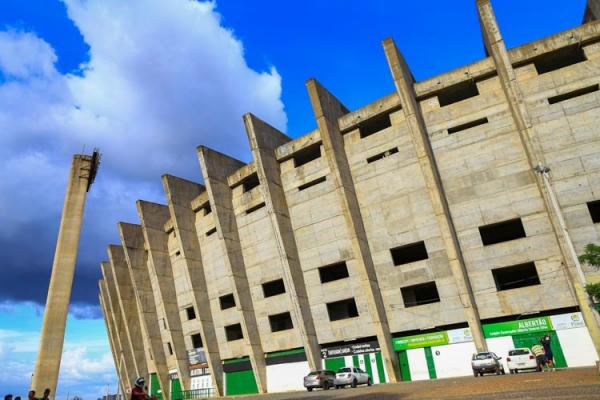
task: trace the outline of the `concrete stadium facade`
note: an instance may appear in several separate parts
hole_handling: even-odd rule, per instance
[[[600,273],[576,261],[586,244],[600,242],[600,26],[597,2],[589,2],[583,25],[507,51],[488,0],[477,2],[488,58],[417,83],[392,40],[382,42],[396,90],[389,95],[352,112],[314,79],[306,82],[318,129],[294,140],[251,114],[243,117],[254,161],[247,164],[202,146],[197,149],[204,185],[168,175],[162,176],[166,205],[138,201],[140,224],[118,223],[121,244],[108,246],[109,260],[101,265],[100,300],[122,389],[127,392],[136,376],[147,376],[151,391],[167,400],[201,396],[302,390],[302,376],[310,370],[355,365],[367,371],[375,383],[469,375],[471,354],[488,349],[505,358],[509,348],[531,346],[545,332],[551,332],[558,367],[593,365],[599,358],[598,318],[582,288],[585,282],[600,281]]]

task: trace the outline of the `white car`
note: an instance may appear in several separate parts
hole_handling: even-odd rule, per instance
[[[353,388],[361,384],[366,384],[371,387],[372,383],[370,376],[359,368],[353,367],[345,367],[339,369],[336,374],[334,382],[336,388],[342,388],[347,385],[351,385]]]
[[[534,370],[541,371],[541,366],[538,362],[535,356],[530,349],[526,348],[516,348],[518,349],[509,350],[507,360],[508,367],[511,374],[516,373],[521,370]]]

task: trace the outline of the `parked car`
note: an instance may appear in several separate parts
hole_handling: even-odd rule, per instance
[[[542,367],[538,361],[535,356],[529,348],[516,348],[518,349],[509,350],[507,360],[508,367],[511,374],[514,373],[518,373],[519,370],[534,370],[541,371]]]
[[[359,368],[353,367],[345,367],[339,369],[336,374],[335,379],[335,388],[342,388],[349,384],[353,388],[361,384],[366,384],[371,387],[372,383],[370,376]]]
[[[308,391],[312,391],[315,388],[322,388],[327,391],[329,388],[334,386],[334,383],[336,375],[334,371],[328,370],[320,370],[311,372],[306,376],[304,378],[304,386]]]
[[[475,377],[479,376],[483,376],[484,373],[495,373],[498,375],[505,374],[504,366],[501,362],[501,357],[498,357],[495,353],[491,352],[481,352],[473,354],[472,361],[472,365],[473,373]]]

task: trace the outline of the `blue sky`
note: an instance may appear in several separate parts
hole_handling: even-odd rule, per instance
[[[0,365],[9,366],[0,375],[0,389],[25,395],[37,345],[41,311],[45,299],[69,163],[73,153],[99,145],[105,159],[88,201],[73,294],[59,395],[80,394],[87,400],[101,394],[114,379],[102,320],[98,319],[97,284],[100,262],[106,258],[106,245],[117,240],[115,225],[120,220],[136,223],[135,200],[141,198],[164,203],[159,176],[166,172],[199,181],[200,173],[194,150],[201,143],[246,161],[250,158],[240,115],[249,110],[295,138],[316,128],[305,87],[306,78],[315,77],[352,110],[394,91],[380,41],[391,35],[405,56],[417,81],[483,58],[484,54],[474,0],[416,2],[317,0],[298,2],[225,0],[210,4],[186,0],[28,0],[3,0],[0,8],[0,171],[0,250],[4,256],[0,271]],[[493,5],[509,48],[580,24],[585,0],[494,0]]]

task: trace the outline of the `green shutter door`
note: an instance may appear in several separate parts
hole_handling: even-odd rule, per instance
[[[226,373],[226,395],[254,394],[259,392],[257,386],[252,370],[247,370],[243,371],[230,372]]]
[[[399,360],[399,364],[401,376],[401,380],[404,381],[409,381],[411,380],[411,376],[410,372],[408,359],[406,350],[400,350],[398,353]]]
[[[327,370],[331,370],[335,372],[336,372],[341,368],[345,367],[345,362],[344,357],[340,357],[336,358],[331,358],[325,359],[325,367]]]
[[[386,382],[384,365],[381,353],[377,352],[378,353],[375,353],[377,368],[378,370],[379,380],[382,384]]]
[[[159,399],[162,399],[162,394],[157,375],[156,373],[152,373],[151,375],[150,373],[150,394],[151,396],[155,396]]]
[[[430,379],[436,379],[437,377],[434,361],[433,359],[431,347],[425,347],[424,350]]]
[[[536,344],[540,344],[540,340],[543,335],[543,333],[538,332],[536,333],[521,334],[512,336],[513,341],[516,348],[523,347],[531,349],[532,346]],[[557,368],[563,368],[568,367],[558,338],[555,331],[550,331],[551,341],[551,347],[553,354],[555,364]]]
[[[175,379],[171,380],[171,400],[181,400],[182,398],[182,394],[181,385],[179,379]]]
[[[361,356],[362,357],[363,357],[365,365],[365,371],[371,378],[371,382],[375,382],[374,378],[373,377],[373,372],[371,366],[371,361],[370,354],[368,353]]]

